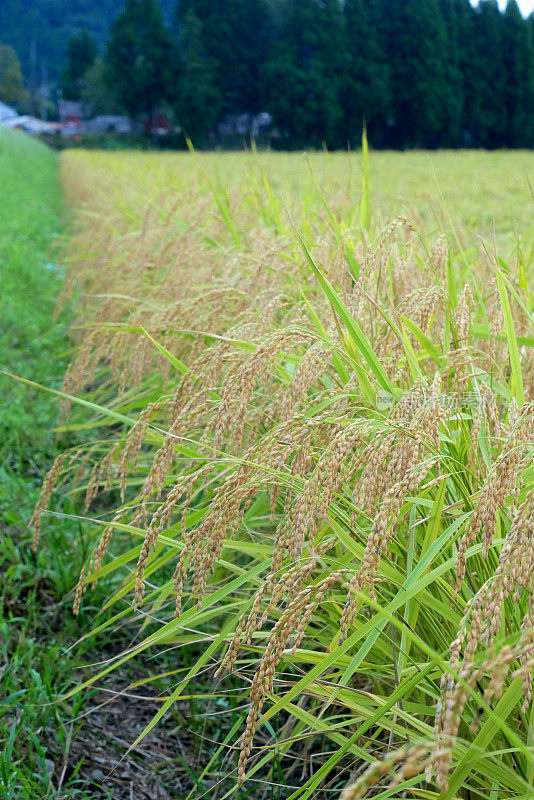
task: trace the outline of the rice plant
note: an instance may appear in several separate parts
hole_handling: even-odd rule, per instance
[[[42,515],[59,491],[82,498],[94,537],[94,550],[80,577],[73,608],[77,614],[87,589],[105,576],[115,575],[116,590],[106,603],[115,615],[93,628],[109,634],[130,614],[139,622],[141,639],[73,691],[81,693],[126,661],[175,646],[175,686],[135,745],[208,669],[222,692],[238,690],[236,723],[205,769],[232,776],[232,786],[213,797],[282,783],[285,798],[342,797],[533,797],[532,717],[534,517],[534,363],[532,230],[477,242],[469,229],[449,225],[446,208],[382,219],[365,148],[361,181],[355,157],[317,156],[287,170],[284,156],[156,156],[63,153],[62,180],[74,215],[64,296],[78,296],[78,314],[71,334],[77,348],[61,389],[62,431],[84,430],[86,445],[62,452],[47,476],[32,521],[37,548]],[[184,647],[199,654],[192,666],[181,667]]]

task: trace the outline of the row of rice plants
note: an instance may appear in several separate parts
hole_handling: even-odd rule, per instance
[[[63,184],[74,215],[65,292],[80,295],[74,337],[78,347],[61,391],[64,430],[93,432],[86,447],[63,451],[48,475],[32,521],[37,548],[41,518],[55,491],[83,495],[96,546],[77,587],[74,609],[77,613],[88,586],[113,573],[117,588],[106,604],[115,614],[93,631],[112,630],[131,614],[139,620],[141,639],[76,690],[83,691],[126,661],[159,649],[176,648],[175,686],[136,745],[205,670],[216,670],[220,693],[234,671],[241,686],[236,724],[204,770],[236,775],[228,796],[246,781],[285,785],[282,796],[295,800],[344,792],[344,797],[467,797],[533,797],[532,715],[534,516],[534,347],[532,277],[532,228],[504,255],[487,245],[466,249],[457,231],[421,230],[403,215],[384,225],[372,203],[372,184],[364,145],[362,191],[319,179],[311,164],[297,186],[279,191],[270,179],[277,159],[254,153],[209,161],[193,153],[176,157],[63,153]],[[185,647],[198,655],[192,666],[179,655]]]

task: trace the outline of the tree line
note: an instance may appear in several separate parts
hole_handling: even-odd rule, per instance
[[[118,103],[133,119],[165,105],[172,110],[177,122],[199,147],[208,141],[218,121],[228,115],[266,111],[272,115],[279,146],[343,148],[359,144],[364,121],[373,147],[534,147],[534,15],[524,20],[515,0],[509,0],[503,12],[495,0],[483,0],[474,8],[468,0],[178,0],[171,25],[165,23],[158,0],[129,0],[112,24],[102,60],[86,32],[70,41],[63,87],[65,97],[77,97],[84,92],[96,102]]]

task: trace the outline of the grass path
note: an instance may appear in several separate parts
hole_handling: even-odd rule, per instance
[[[61,195],[57,172],[57,155],[39,143],[19,133],[0,130],[0,302],[1,314],[0,337],[0,366],[8,371],[57,387],[64,371],[64,358],[67,342],[64,326],[54,324],[53,317],[55,301],[61,287],[61,276],[55,263],[52,247],[61,229]],[[13,507],[28,512],[43,469],[49,462],[54,450],[54,439],[50,431],[57,405],[45,395],[0,376],[0,389],[3,400],[0,412],[0,477],[1,483],[0,506],[3,519],[13,522]]]
[[[66,710],[51,704],[72,676],[73,658],[64,656],[64,648],[79,635],[78,627],[65,612],[65,598],[73,584],[82,554],[77,555],[75,538],[64,526],[53,529],[47,546],[35,556],[30,549],[30,535],[26,525],[39,492],[43,475],[54,456],[56,445],[52,430],[58,405],[45,394],[0,375],[0,570],[1,578],[0,599],[0,796],[6,799],[85,797],[76,787],[76,778],[65,781],[62,792],[58,793],[57,757],[69,745]],[[61,199],[56,154],[24,134],[0,129],[0,368],[51,386],[59,386],[64,370],[67,345],[66,326],[53,320],[55,301],[62,284],[61,273],[54,261],[54,245],[61,230]]]

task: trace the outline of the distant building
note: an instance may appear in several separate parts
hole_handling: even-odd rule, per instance
[[[1,124],[5,127],[21,130],[27,133],[35,135],[42,134],[46,134],[50,135],[56,133],[60,127],[57,123],[50,123],[28,115],[16,116],[2,122]]]
[[[143,129],[144,133],[153,135],[154,136],[165,136],[171,134],[173,129],[172,125],[168,117],[164,114],[158,113],[154,113],[146,118],[143,123]]]
[[[267,112],[260,112],[253,117],[251,128],[251,132],[254,138],[262,135],[272,135],[273,131],[272,128],[273,120],[271,115]]]
[[[132,132],[132,125],[130,120],[127,116],[113,115],[100,115],[86,121],[85,125],[85,129],[88,133],[99,134],[111,133],[124,134],[128,134]]]
[[[267,112],[261,112],[257,114],[246,113],[240,114],[227,114],[217,125],[217,135],[221,138],[226,138],[250,135],[255,138],[272,135],[272,116]]]
[[[4,125],[8,121],[18,117],[19,116],[17,111],[11,107],[0,101],[0,125]]]
[[[67,101],[60,98],[58,106],[59,117],[62,128],[62,134],[67,136],[78,135],[84,132],[84,125],[85,115],[83,103],[76,101]]]

